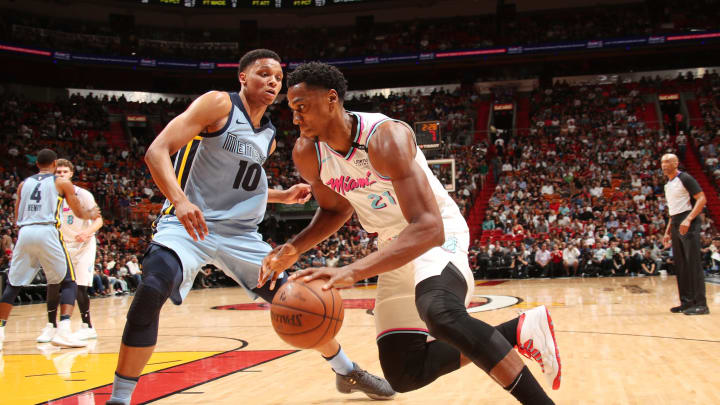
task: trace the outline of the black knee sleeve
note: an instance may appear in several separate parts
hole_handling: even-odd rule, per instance
[[[467,290],[467,285],[461,272],[450,262],[440,275],[424,280],[416,286],[416,305],[420,316],[426,324],[431,335],[440,340],[446,342],[459,350],[479,367],[488,372],[505,357],[512,347],[507,341],[495,328],[481,321],[470,316],[464,304],[464,300]]]
[[[156,345],[157,340],[160,311],[163,305],[177,287],[182,279],[182,267],[176,255],[168,249],[154,244],[148,251],[143,261],[144,277],[137,290],[127,315],[127,319],[122,340],[125,345],[135,347],[144,347]]]
[[[157,341],[160,311],[164,303],[169,297],[167,290],[157,278],[148,276],[137,290],[127,315],[127,321],[124,329],[122,341],[125,345],[133,347],[141,347],[154,346]]]
[[[22,287],[17,287],[12,285],[8,283],[6,286],[1,298],[0,302],[9,304],[13,305],[15,300],[19,293]]]
[[[403,393],[416,390],[429,384],[441,376],[456,370],[460,367],[460,352],[452,346],[440,341],[427,342],[427,335],[415,333],[398,333],[381,337],[377,342],[381,366],[385,377],[395,391]]]
[[[74,305],[77,295],[77,286],[76,282],[68,278],[66,278],[61,282],[60,286],[61,290],[60,297],[60,301],[61,305]]]

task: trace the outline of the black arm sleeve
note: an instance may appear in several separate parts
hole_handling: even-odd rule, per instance
[[[690,195],[692,197],[701,192],[702,190],[697,181],[690,175],[684,172],[680,172],[678,176],[681,181],[683,185]]]

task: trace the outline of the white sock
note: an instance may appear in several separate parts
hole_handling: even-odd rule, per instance
[[[122,403],[126,405],[130,405],[132,395],[137,384],[138,380],[136,379],[130,379],[122,377],[115,373],[111,397],[110,396],[110,401],[118,402]]]
[[[337,354],[330,358],[325,358],[330,364],[332,369],[337,373],[341,375],[346,375],[353,371],[354,367],[353,363],[347,356],[344,352],[341,347],[340,348]]]

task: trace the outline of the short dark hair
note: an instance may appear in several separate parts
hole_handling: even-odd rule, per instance
[[[287,84],[289,88],[300,83],[305,83],[310,86],[328,89],[334,89],[337,93],[341,101],[343,101],[347,88],[347,82],[342,72],[334,66],[320,62],[310,62],[301,65],[288,75]]]
[[[57,167],[67,167],[70,171],[74,173],[74,166],[69,160],[61,158],[62,159],[57,159],[56,163]]]
[[[44,167],[51,165],[57,158],[57,154],[53,150],[49,149],[43,149],[38,152],[37,159],[37,165]]]
[[[267,58],[277,60],[275,61],[281,62],[280,56],[275,52],[271,50],[267,49],[257,49],[246,52],[240,59],[238,66],[238,73],[242,72],[250,65],[259,59],[263,59]]]

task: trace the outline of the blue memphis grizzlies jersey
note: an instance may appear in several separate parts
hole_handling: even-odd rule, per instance
[[[20,199],[17,222],[19,226],[38,224],[59,224],[59,215],[63,202],[63,198],[59,195],[55,182],[55,175],[48,173],[43,173],[31,176],[24,180],[21,192]]]
[[[263,220],[267,203],[268,184],[266,174],[262,166],[268,157],[276,132],[275,128],[267,118],[263,118],[260,128],[254,128],[238,93],[229,93],[233,106],[223,129],[213,133],[202,133],[180,149],[175,156],[174,167],[178,183],[190,201],[201,209],[210,231],[225,235],[239,234],[256,231],[259,223]],[[180,222],[174,214],[174,206],[166,199],[159,222]]]

